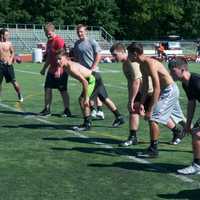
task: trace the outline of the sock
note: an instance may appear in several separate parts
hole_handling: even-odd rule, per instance
[[[88,124],[86,125],[91,124],[91,117],[89,116],[85,116],[84,119],[84,124]]]
[[[114,111],[113,112],[113,113],[117,119],[120,115],[121,115],[117,109]]]
[[[177,132],[180,132],[179,128],[177,128],[176,124],[175,127],[170,130],[174,133],[173,134],[179,133]]]
[[[158,144],[158,140],[151,140],[151,145],[150,145],[153,149],[157,149]]]
[[[198,165],[200,166],[200,159],[195,158],[193,162]]]
[[[102,106],[97,106],[97,111],[102,111]]]
[[[135,137],[136,139],[137,135],[137,130],[131,130],[130,129],[129,134],[131,138]]]

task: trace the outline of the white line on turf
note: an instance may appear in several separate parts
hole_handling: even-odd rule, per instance
[[[152,171],[154,170],[159,171],[163,171],[163,170],[167,172],[168,170],[164,168],[162,168],[151,163],[151,162],[144,159],[141,159],[134,156],[122,156],[124,157],[139,163],[144,164],[152,164]],[[184,182],[187,182],[195,184],[196,187],[200,187],[200,186],[199,182],[195,181],[192,179],[185,176],[180,175],[171,173],[167,174],[175,177]],[[52,122],[48,120],[44,119],[41,119],[41,117],[33,115],[27,115],[23,118],[28,119],[30,119],[31,118],[44,123],[54,125],[58,125],[58,123]],[[26,113],[22,111],[19,111],[16,109],[10,106],[0,102],[0,106],[4,108],[24,114]],[[74,134],[76,136],[83,138],[90,138],[78,132],[71,130],[63,130],[66,132]],[[90,142],[94,144],[100,145],[105,148],[113,149],[114,148],[110,145],[106,145],[106,144],[101,142],[97,142],[93,141],[94,142]]]

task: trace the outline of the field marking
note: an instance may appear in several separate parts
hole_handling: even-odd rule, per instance
[[[152,169],[157,170],[165,170],[167,173],[168,171],[168,170],[164,168],[158,166],[154,164],[147,160],[138,158],[134,156],[123,156],[122,154],[122,157],[124,157],[134,161],[138,163],[145,164],[152,164]],[[170,173],[167,174],[171,176],[172,176],[184,182],[195,184],[195,187],[200,187],[200,183],[197,181],[193,180],[193,179],[186,176]],[[28,115],[24,116],[25,121],[27,119],[34,119],[43,123],[48,124],[55,125],[59,125],[59,123],[52,122],[50,121],[34,115]],[[78,132],[71,130],[65,130],[67,129],[63,130],[68,133],[72,133],[72,134],[81,138],[91,138],[89,137],[84,135],[79,132]],[[26,113],[23,111],[19,111],[16,109],[6,104],[0,102],[0,106],[4,108],[24,114]],[[96,141],[90,143],[94,144],[99,145],[105,148],[114,149],[114,147],[101,142],[94,142]]]

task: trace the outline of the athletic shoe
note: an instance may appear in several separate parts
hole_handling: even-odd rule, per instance
[[[196,164],[197,163],[192,163],[192,165],[182,169],[177,170],[177,173],[185,175],[191,175],[200,174],[200,165]]]
[[[138,144],[138,141],[137,137],[129,136],[129,138],[125,141],[119,144],[120,147],[127,147],[131,145],[135,145]]]
[[[85,124],[83,124],[78,126],[74,126],[73,129],[75,131],[86,131],[90,130],[91,126],[91,124],[89,123]]]
[[[65,109],[62,116],[65,117],[72,117],[71,110],[70,112],[69,108],[65,108]]]
[[[138,153],[137,157],[142,158],[156,158],[160,155],[159,154],[158,150],[150,146],[145,152],[138,152]]]
[[[46,108],[45,108],[38,114],[41,116],[50,116],[51,114],[50,110]]]
[[[95,109],[94,108],[91,112],[91,117],[95,119],[96,119],[97,116],[96,115],[97,113]]]
[[[171,142],[170,143],[170,144],[175,145],[179,144],[185,135],[185,134],[183,130],[180,131],[175,133],[173,133],[173,137]]]
[[[22,95],[20,94],[18,94],[18,98],[19,102],[23,102],[23,100],[24,100]]]
[[[114,127],[118,127],[123,124],[125,123],[125,121],[122,115],[121,115],[117,117],[114,121],[112,125]]]
[[[104,115],[103,111],[97,111],[96,114],[96,118],[99,119],[103,120],[105,118]]]

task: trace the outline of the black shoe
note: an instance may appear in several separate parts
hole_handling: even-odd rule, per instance
[[[139,152],[137,156],[137,157],[142,158],[156,158],[160,155],[159,154],[158,150],[150,146],[145,152]]]
[[[120,126],[120,125],[125,123],[125,121],[122,115],[121,115],[117,117],[114,121],[112,125],[113,127],[117,127]]]
[[[137,137],[129,137],[127,140],[119,144],[120,147],[127,147],[131,145],[137,145],[138,144],[138,140]]]
[[[18,94],[18,98],[19,102],[23,102],[24,100],[22,95],[20,94]]]
[[[89,123],[85,124],[83,124],[78,126],[74,126],[73,129],[75,131],[86,131],[90,130],[91,126],[91,124]]]
[[[51,114],[50,110],[46,108],[45,108],[38,114],[41,116],[50,116]]]
[[[71,110],[70,112],[69,108],[65,108],[65,109],[62,116],[65,117],[72,117]]]
[[[173,132],[173,137],[171,142],[170,143],[170,144],[175,145],[179,144],[185,136],[185,132],[183,130],[182,128],[182,130],[178,131],[174,133]]]

